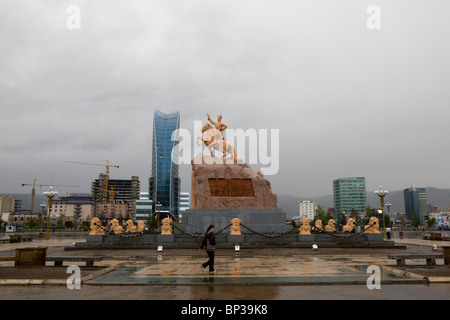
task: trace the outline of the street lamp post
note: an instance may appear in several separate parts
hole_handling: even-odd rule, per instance
[[[45,208],[46,206],[45,202],[44,202],[40,204],[41,210],[42,208],[41,213],[41,215],[39,221],[40,219],[40,228],[39,239],[43,238],[42,237],[42,225],[45,212]]]
[[[392,204],[388,201],[385,205],[387,207],[388,211],[388,214],[390,218],[390,208]]]
[[[160,207],[163,205],[159,203],[157,203],[156,206],[158,209],[158,213],[157,224],[157,228],[159,232],[160,223],[160,219],[159,221],[160,217]]]
[[[50,187],[50,191],[47,191],[43,193],[48,199],[48,209],[47,226],[46,239],[49,240],[50,218],[50,213],[52,206],[52,202],[53,198],[59,193],[57,191],[53,191],[53,187],[51,185]]]
[[[390,226],[391,219],[390,216],[390,208],[392,204],[389,201],[385,204],[388,210],[388,216],[389,220],[388,221],[388,226],[391,233]],[[389,234],[389,238],[390,240],[390,236]]]
[[[389,192],[388,190],[384,190],[383,187],[384,186],[380,186],[379,190],[376,190],[375,192],[380,198],[382,214],[383,222],[383,229],[384,239],[386,239],[386,238],[385,219],[384,218],[384,198]]]

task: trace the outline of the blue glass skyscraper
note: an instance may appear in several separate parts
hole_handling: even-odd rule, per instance
[[[407,189],[404,189],[404,193],[405,211],[407,219],[411,220],[414,214],[415,213],[420,219],[420,223],[423,224],[425,223],[425,219],[427,207],[426,202],[426,188],[419,188],[414,185]]]
[[[156,215],[159,209],[161,219],[165,217],[169,214],[172,215],[172,219],[177,218],[179,211],[179,204],[180,182],[178,165],[172,161],[172,155],[178,158],[178,152],[177,139],[172,140],[172,135],[175,130],[180,128],[180,115],[178,111],[167,114],[155,109],[153,127],[152,158],[151,176],[149,180],[149,197],[152,201],[153,205],[153,211]]]

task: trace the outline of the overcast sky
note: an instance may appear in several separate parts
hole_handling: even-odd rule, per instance
[[[368,191],[382,185],[392,191],[411,186],[450,188],[449,122],[450,116],[450,44],[448,40],[450,4],[449,0],[353,0],[196,0],[71,1],[51,0],[2,0],[0,7],[0,193],[29,192],[21,183],[60,184],[77,185],[81,188],[55,188],[61,192],[90,192],[90,184],[105,168],[93,166],[69,164],[63,160],[105,163],[107,159],[121,168],[111,168],[111,178],[128,179],[134,174],[140,177],[142,191],[146,191],[150,174],[153,113],[156,108],[164,112],[181,111],[181,127],[191,130],[193,139],[200,133],[192,132],[195,119],[205,121],[207,112],[215,119],[219,113],[229,128],[280,129],[279,151],[280,169],[276,175],[268,176],[274,192],[307,197],[332,194],[332,180],[340,177],[365,176]],[[380,29],[368,29],[367,22],[373,15],[366,11],[371,4],[380,8]],[[72,4],[80,8],[80,29],[69,29],[67,23],[75,16],[66,9]],[[190,164],[181,165],[182,191],[190,191]]]

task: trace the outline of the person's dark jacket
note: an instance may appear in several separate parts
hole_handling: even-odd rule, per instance
[[[214,232],[210,231],[204,238],[201,247],[202,250],[205,246],[206,247],[206,251],[215,251],[215,245],[216,245]]]

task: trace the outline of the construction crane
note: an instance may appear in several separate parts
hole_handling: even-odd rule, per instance
[[[106,167],[106,179],[104,191],[105,191],[105,199],[109,198],[108,197],[108,188],[109,172],[109,168],[112,167],[119,168],[119,166],[117,165],[111,165],[109,162],[109,160],[105,160],[108,162],[105,164],[95,163],[85,162],[63,161],[66,163],[70,163],[87,165],[91,165],[102,166]],[[107,201],[106,199],[105,201]]]
[[[36,184],[36,178],[35,178],[32,184],[22,184],[22,187],[27,186],[33,186],[31,194],[32,195],[31,200],[31,208],[30,213],[33,213],[34,207],[35,189],[36,186],[42,187],[44,186],[63,187],[80,187],[78,186],[68,185],[64,185],[46,184]]]
[[[111,187],[111,190],[106,189],[94,186],[91,188],[94,188],[100,190],[105,191],[106,195],[109,191],[110,195],[110,203],[113,203],[114,195],[120,193],[118,192],[113,190],[113,187]],[[105,199],[105,204],[107,204],[107,196]]]

